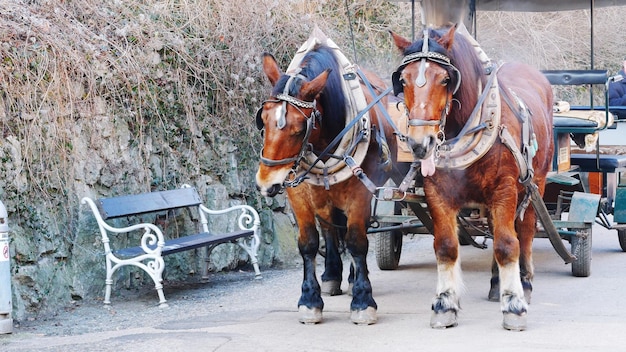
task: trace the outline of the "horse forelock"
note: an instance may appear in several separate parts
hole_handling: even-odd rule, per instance
[[[424,40],[420,39],[411,44],[404,50],[403,55],[406,56],[422,51]],[[428,47],[429,51],[439,53],[445,55],[449,55],[446,49],[442,47],[439,43],[437,43],[436,39],[431,37],[432,38],[428,38]]]
[[[289,75],[283,74],[272,89],[272,96],[276,96],[280,94],[284,94],[285,87],[290,77]],[[288,88],[287,94],[294,97],[294,98],[298,98],[298,94],[302,86],[303,81],[300,79],[292,80],[292,84]]]

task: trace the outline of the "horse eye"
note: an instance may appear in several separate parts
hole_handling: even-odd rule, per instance
[[[305,134],[306,132],[306,126],[302,128],[300,128],[294,131],[294,135],[299,136],[301,136]]]
[[[447,77],[443,79],[441,83],[442,86],[447,86],[450,81],[451,81],[450,77]]]
[[[293,132],[294,135],[300,137],[300,136],[304,136],[306,134],[308,126],[307,127],[308,121],[303,121],[301,125],[297,126]]]
[[[404,79],[400,79],[400,84],[401,82],[402,86],[406,86],[406,81]]]

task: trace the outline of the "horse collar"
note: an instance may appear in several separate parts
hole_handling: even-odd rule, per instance
[[[446,141],[442,141],[438,144],[436,154],[436,164],[437,168],[455,169],[465,169],[484,156],[491,147],[498,136],[499,127],[501,122],[501,113],[500,90],[497,78],[497,69],[491,75],[479,97],[478,101],[465,125],[456,137]]]

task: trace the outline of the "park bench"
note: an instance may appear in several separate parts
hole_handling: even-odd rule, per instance
[[[205,278],[208,273],[208,261],[211,251],[219,244],[234,242],[243,248],[249,256],[257,278],[261,275],[258,264],[257,253],[260,242],[260,221],[258,213],[249,205],[237,205],[221,210],[211,210],[204,205],[196,189],[188,186],[179,189],[113,197],[94,200],[88,197],[82,198],[82,204],[88,204],[98,224],[106,258],[106,271],[104,304],[109,306],[114,272],[119,268],[130,265],[143,269],[153,280],[158,294],[160,307],[168,307],[163,291],[163,272],[165,268],[164,256],[184,251],[207,247],[205,273]],[[171,216],[183,209],[195,209],[199,215],[201,226],[201,232],[188,234],[173,238],[166,238],[164,226],[158,226],[154,223],[145,222],[145,215],[151,214]],[[209,221],[218,215],[229,216],[231,220],[236,218],[236,229],[223,232],[211,231]],[[109,235],[128,234],[138,233],[141,237],[136,245],[125,248],[113,248],[112,239]],[[114,225],[114,219],[127,218],[130,224],[122,227]]]

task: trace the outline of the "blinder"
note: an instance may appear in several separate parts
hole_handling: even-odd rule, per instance
[[[262,106],[257,110],[256,115],[256,125],[258,130],[262,130],[264,127],[264,123],[262,119],[263,106]]]
[[[401,81],[401,73],[405,66],[400,66],[396,71],[392,73],[392,82],[394,95],[397,96],[401,93],[403,92],[403,88],[404,88],[403,84]]]

